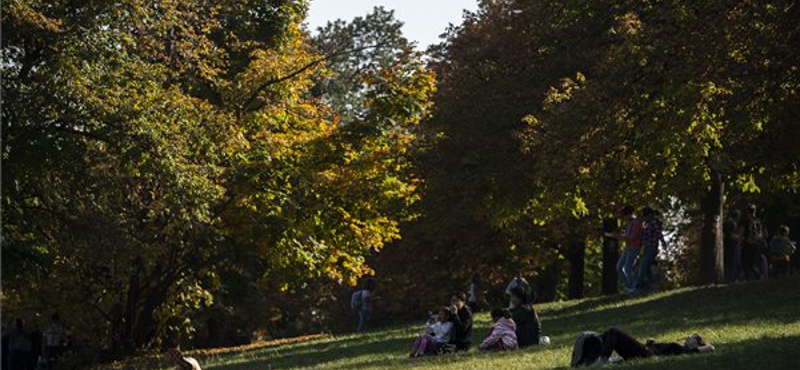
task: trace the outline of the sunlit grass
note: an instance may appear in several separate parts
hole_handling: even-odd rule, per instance
[[[687,368],[700,369],[785,369],[800,368],[797,351],[800,347],[800,280],[796,277],[787,280],[716,287],[690,288],[656,294],[630,297],[620,296],[547,304],[538,307],[545,331],[554,345],[501,354],[483,355],[473,350],[468,353],[420,359],[408,359],[408,352],[411,340],[419,331],[421,323],[381,330],[362,335],[344,335],[203,358],[204,368],[215,370],[247,370],[278,369],[440,369],[444,370],[479,369],[538,369],[567,367],[575,335],[585,330],[602,331],[614,325],[642,339],[649,337],[667,341],[677,341],[694,332],[704,334],[718,349],[715,354],[653,359],[633,362],[617,366],[622,368],[661,369]],[[480,341],[489,326],[488,316],[481,314],[476,317],[475,342]]]

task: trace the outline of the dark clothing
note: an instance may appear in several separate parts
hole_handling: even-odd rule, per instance
[[[724,244],[725,276],[725,280],[728,282],[732,282],[737,280],[741,277],[742,271],[742,246],[739,225],[737,221],[733,219],[729,219],[725,221],[723,228],[724,234],[723,240]]]
[[[697,353],[697,350],[690,350],[683,346],[677,343],[656,343],[646,346],[657,356],[671,356],[687,354],[692,353]]]
[[[763,272],[758,266],[761,255],[766,251],[766,241],[764,231],[761,222],[757,217],[747,216],[742,222],[741,226],[743,231],[742,246],[742,267],[747,280],[759,279]]]
[[[693,353],[698,353],[697,349],[689,349],[677,343],[658,343],[654,342],[644,345],[629,335],[615,328],[612,328],[602,334],[603,345],[600,355],[608,359],[615,350],[620,357],[626,360],[641,358],[648,358],[654,356],[672,356]]]
[[[539,344],[539,339],[542,329],[540,320],[532,305],[521,305],[511,310],[513,320],[516,324],[516,330],[517,340],[520,348]]]
[[[450,343],[456,346],[456,349],[460,351],[464,351],[468,350],[472,343],[472,335],[473,323],[472,310],[466,305],[458,311],[456,315],[452,315],[454,334]]]
[[[638,358],[647,358],[653,356],[653,352],[635,339],[627,334],[613,327],[601,335],[602,342],[602,348],[600,352],[600,356],[606,358],[611,357],[612,353],[616,351],[619,356],[626,360]]]

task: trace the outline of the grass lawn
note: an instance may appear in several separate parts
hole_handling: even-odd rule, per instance
[[[611,367],[641,369],[800,369],[800,278],[793,277],[785,280],[700,288],[690,288],[641,296],[618,296],[548,304],[537,306],[546,334],[551,337],[552,345],[513,352],[483,355],[474,350],[468,353],[420,359],[408,359],[408,350],[413,337],[420,332],[423,323],[380,330],[363,335],[347,335],[317,339],[299,343],[272,346],[202,359],[204,369],[219,370],[267,370],[271,364],[273,369],[446,369],[525,369],[568,368],[575,336],[584,330],[602,331],[615,325],[642,340],[649,337],[665,341],[681,341],[686,335],[697,332],[706,336],[717,349],[715,354],[660,358],[631,362]],[[475,343],[483,338],[489,326],[487,314],[478,314],[476,318]]]

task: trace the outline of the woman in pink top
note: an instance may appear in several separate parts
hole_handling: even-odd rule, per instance
[[[518,345],[516,333],[516,325],[511,316],[511,312],[507,309],[496,308],[491,311],[491,316],[495,323],[490,330],[485,340],[480,344],[479,348],[481,352],[505,351],[518,349]]]

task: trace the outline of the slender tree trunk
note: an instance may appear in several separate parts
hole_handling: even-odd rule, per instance
[[[570,264],[570,272],[568,286],[568,299],[579,299],[584,297],[584,292],[585,253],[586,245],[585,240],[577,240],[572,242],[569,248],[568,257]]]
[[[712,174],[712,183],[711,188],[702,206],[703,207],[704,221],[702,234],[701,255],[701,283],[706,284],[720,283],[724,282],[724,268],[723,229],[724,187],[721,174],[714,171]]]
[[[618,293],[618,276],[616,266],[619,256],[619,240],[614,237],[603,236],[602,266],[602,294],[607,295],[613,295]],[[617,233],[619,228],[618,219],[609,217],[603,220],[603,229],[604,233]]]
[[[555,300],[557,296],[559,277],[559,265],[558,246],[554,246],[556,252],[551,255],[550,261],[543,272],[542,275],[537,284],[538,288],[538,298],[537,302],[541,303],[544,302],[550,302]]]

